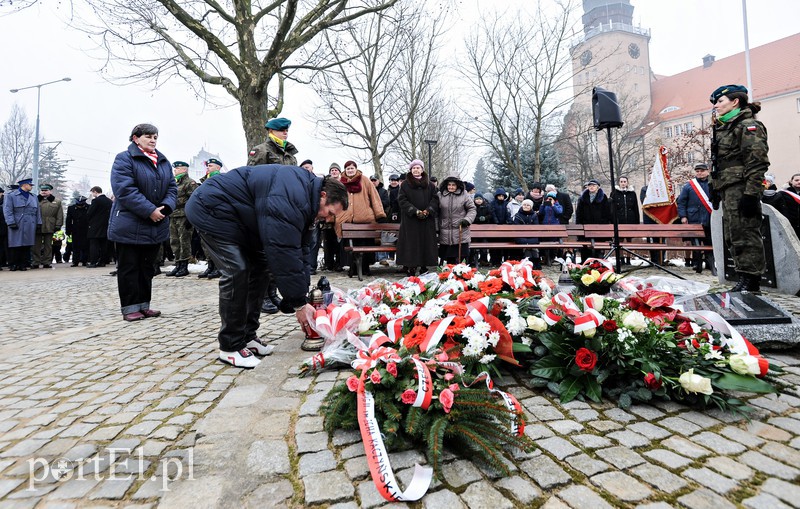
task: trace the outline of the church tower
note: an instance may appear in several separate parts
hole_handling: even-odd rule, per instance
[[[650,107],[651,84],[651,72],[649,58],[650,30],[633,26],[633,7],[628,0],[583,0],[583,36],[572,43],[571,52],[574,76],[573,83],[575,100],[589,99],[593,87],[600,86],[616,93],[623,109],[627,101],[636,111],[648,111]]]

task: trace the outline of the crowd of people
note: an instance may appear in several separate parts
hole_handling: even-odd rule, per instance
[[[158,129],[149,123],[133,127],[127,149],[116,156],[111,173],[113,201],[97,185],[90,190],[91,201],[80,195],[65,211],[62,202],[45,183],[34,195],[31,178],[20,180],[6,196],[0,188],[0,265],[15,271],[52,267],[53,260],[61,262],[61,243],[67,244],[63,260],[75,266],[102,267],[115,261],[121,312],[124,321],[138,321],[162,314],[151,307],[152,280],[166,256],[176,261],[168,277],[187,277],[190,260],[207,259],[207,269],[197,277],[220,278],[220,360],[238,367],[251,368],[258,364],[255,355],[268,355],[271,349],[257,337],[260,313],[295,312],[302,326],[306,319],[306,296],[311,277],[319,270],[358,272],[342,241],[342,224],[400,223],[398,233],[381,235],[380,244],[393,246],[397,271],[411,276],[443,263],[499,264],[520,254],[471,245],[470,228],[473,224],[553,225],[570,223],[574,215],[576,224],[635,224],[650,219],[641,205],[626,176],[621,176],[612,192],[606,193],[597,179],[588,180],[575,200],[551,183],[535,182],[510,194],[500,186],[489,196],[457,175],[447,175],[440,184],[417,158],[408,164],[407,172],[391,174],[386,188],[377,175],[366,176],[353,160],[330,164],[325,178],[316,176],[310,158],[297,165],[298,148],[287,140],[291,120],[276,117],[265,124],[267,139],[248,152],[247,165],[222,174],[223,162],[213,158],[206,161],[206,175],[196,183],[188,174],[188,163],[178,160],[171,163],[157,148]],[[740,277],[734,291],[758,291],[765,258],[759,232],[761,197],[782,212],[800,235],[800,174],[792,175],[787,188],[778,191],[773,181],[761,186],[768,166],[765,128],[754,117],[760,106],[748,103],[746,88],[729,84],[712,92],[711,101],[717,110],[719,143],[713,148],[718,171],[711,184],[708,164],[695,164],[695,176],[682,189],[677,199],[679,222],[704,225],[706,244],[711,242],[710,219],[713,208],[723,204],[726,242]],[[550,261],[547,253],[539,253],[535,235],[516,239],[537,267]],[[379,250],[361,257],[361,274],[370,275],[372,264],[390,265],[390,254]],[[713,257],[694,256],[692,263],[695,271],[716,270]],[[584,259],[598,254],[585,248],[580,255]],[[318,266],[319,251],[323,251],[323,266]]]

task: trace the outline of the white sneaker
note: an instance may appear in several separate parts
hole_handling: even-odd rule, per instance
[[[239,368],[250,369],[255,368],[260,362],[250,350],[246,348],[233,352],[219,351],[219,359],[223,362]]]
[[[246,348],[254,354],[261,356],[267,356],[271,354],[274,350],[274,346],[265,344],[261,339],[255,338],[247,343]]]

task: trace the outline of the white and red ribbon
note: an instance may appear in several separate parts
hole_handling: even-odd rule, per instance
[[[511,427],[511,432],[516,436],[521,436],[524,434],[525,424],[521,406],[518,400],[511,394],[494,388],[493,382],[488,372],[481,372],[471,384],[464,386],[468,387],[480,381],[484,380],[490,393],[500,396],[509,411],[516,413],[516,417],[512,420]]]
[[[723,345],[728,347],[733,354],[748,355],[757,358],[760,370],[760,376],[766,375],[769,365],[769,361],[760,355],[759,351],[750,341],[745,338],[719,314],[715,312],[707,310],[696,310],[681,313],[699,324],[704,323],[709,325],[715,330],[722,334]]]

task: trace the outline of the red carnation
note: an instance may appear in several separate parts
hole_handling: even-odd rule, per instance
[[[616,321],[612,320],[605,320],[602,324],[603,329],[608,332],[615,332],[618,328]]]
[[[596,365],[597,361],[597,354],[591,350],[584,348],[580,348],[576,353],[575,360],[576,364],[582,371],[591,372]]]

